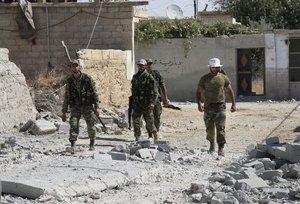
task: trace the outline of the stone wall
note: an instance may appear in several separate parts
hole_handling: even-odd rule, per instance
[[[36,77],[40,73],[44,73],[54,69],[64,69],[68,62],[61,41],[64,41],[68,48],[72,58],[77,58],[76,52],[81,49],[108,49],[133,50],[133,43],[134,35],[133,28],[134,6],[144,5],[149,3],[146,1],[132,2],[104,2],[102,6],[98,3],[32,3],[34,21],[36,29],[36,38],[32,40],[21,39],[17,23],[15,19],[17,14],[22,11],[17,3],[0,3],[0,48],[7,48],[10,52],[10,60],[19,66],[25,77],[31,79]],[[100,9],[100,16],[95,27],[92,38],[90,39],[96,19]]]
[[[78,52],[80,62],[82,66],[82,71],[88,74],[95,80],[97,89],[101,103],[99,107],[104,108],[109,106],[118,107],[126,107],[128,104],[128,98],[131,94],[130,88],[131,86],[130,80],[132,75],[134,72],[134,68],[131,63],[131,51],[111,50],[97,50],[85,49]]]
[[[32,99],[29,92],[29,89],[26,83],[25,78],[18,67],[14,63],[9,61],[8,55],[9,51],[6,49],[0,48],[0,111],[0,132],[5,132],[14,130],[17,131],[21,123],[25,123],[30,119],[35,120],[37,111],[36,110]]]

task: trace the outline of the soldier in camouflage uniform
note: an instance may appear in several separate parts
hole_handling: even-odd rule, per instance
[[[164,79],[163,78],[159,72],[160,71],[154,70],[153,69],[153,63],[152,59],[146,59],[147,65],[146,70],[147,68],[148,73],[150,73],[153,77],[155,80],[158,90],[158,99],[156,103],[153,111],[154,117],[154,122],[157,129],[157,132],[159,132],[160,124],[161,124],[160,120],[162,112],[162,108],[161,101],[162,103],[162,100],[164,105],[168,105],[170,102],[169,97],[168,99],[167,91]],[[149,138],[153,137],[152,136],[151,132],[147,130]]]
[[[206,74],[200,79],[197,90],[196,99],[198,105],[198,109],[200,112],[204,112],[204,121],[206,126],[207,138],[210,143],[210,147],[209,152],[213,152],[215,149],[215,129],[216,129],[218,149],[218,155],[224,156],[224,144],[226,143],[225,136],[225,125],[226,117],[225,110],[226,106],[225,99],[225,90],[226,90],[231,100],[232,104],[231,108],[231,112],[236,112],[236,104],[233,90],[231,86],[231,83],[228,77],[220,72],[220,68],[222,67],[218,58],[211,58],[209,62],[210,73]],[[204,107],[201,103],[201,99],[202,95],[204,98]]]
[[[137,62],[139,70],[133,77],[132,82],[131,80],[132,85],[131,89],[132,93],[133,103],[133,116],[134,135],[137,142],[141,136],[141,117],[142,115],[146,123],[146,127],[149,132],[154,135],[154,139],[157,139],[157,130],[155,126],[154,121],[153,110],[158,97],[158,91],[155,82],[154,78],[145,70],[146,62],[143,58]]]
[[[71,116],[69,121],[70,125],[70,135],[69,140],[71,143],[72,153],[74,153],[75,143],[77,139],[79,132],[79,122],[82,115],[86,122],[88,131],[88,135],[90,139],[90,146],[89,150],[94,150],[95,136],[96,132],[95,127],[95,118],[93,115],[93,110],[95,110],[95,114],[99,116],[100,111],[99,108],[99,100],[94,81],[90,76],[80,71],[80,65],[78,60],[73,60],[71,64],[72,74],[66,81],[65,95],[62,110],[62,120],[66,122],[66,112],[70,106]]]

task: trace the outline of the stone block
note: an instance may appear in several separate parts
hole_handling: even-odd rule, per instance
[[[287,155],[286,159],[291,162],[295,163],[299,163],[300,161],[300,143],[287,143],[286,146],[286,151]]]
[[[117,152],[110,152],[107,154],[110,154],[113,160],[124,160],[124,161],[128,159],[128,154],[127,153]]]
[[[1,181],[2,189],[2,193],[11,194],[17,195],[21,197],[33,199],[36,199],[41,196],[44,192],[44,190],[38,187],[36,187],[28,185],[21,183],[10,181],[3,180]]]
[[[142,148],[149,148],[151,144],[151,141],[148,139],[143,139],[145,140],[140,140],[136,142],[136,144],[142,146]]]
[[[148,149],[143,148],[143,149],[138,150],[136,153],[136,155],[140,157],[140,158],[147,159],[153,159],[153,157],[150,150]]]
[[[129,150],[129,154],[132,155],[136,154],[136,150],[137,152],[138,150],[143,148],[142,147],[140,144],[131,144],[126,148]]]
[[[282,177],[283,175],[283,171],[281,170],[268,170],[264,171],[260,174],[258,176],[265,180],[269,180],[271,181],[276,177]]]
[[[268,145],[277,144],[279,144],[279,139],[276,135],[275,137],[271,137],[266,139],[265,143]]]
[[[50,134],[54,133],[57,129],[55,125],[51,122],[46,120],[40,119],[42,120],[38,120],[33,123],[29,131],[31,134],[36,135],[46,134]]]

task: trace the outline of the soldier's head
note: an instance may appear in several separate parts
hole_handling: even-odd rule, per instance
[[[77,74],[80,73],[80,67],[81,69],[80,65],[79,60],[75,59],[71,61],[71,67],[73,74]]]
[[[153,60],[151,59],[146,59],[147,64],[146,67],[147,71],[150,71],[151,73],[153,66]]]
[[[146,66],[147,63],[145,59],[140,59],[140,61],[139,59],[137,63],[139,71],[144,71],[146,67]]]
[[[220,64],[220,59],[216,58],[211,58],[209,61],[208,66],[210,69],[211,73],[216,74],[220,72],[221,71],[221,67],[224,66]]]

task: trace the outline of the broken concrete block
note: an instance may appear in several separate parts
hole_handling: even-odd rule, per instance
[[[209,181],[205,180],[199,180],[201,181],[196,181],[192,182],[190,187],[189,192],[194,193],[198,193],[207,194],[207,190],[209,186]]]
[[[34,121],[30,119],[31,120],[29,120],[21,127],[19,131],[22,132],[24,132],[28,130],[34,122]]]
[[[273,161],[269,158],[264,158],[257,160],[261,162],[264,164],[264,169],[267,170],[275,170],[275,162]]]
[[[174,162],[178,161],[179,158],[181,158],[181,155],[170,152],[168,158],[169,161]]]
[[[131,145],[127,146],[128,151],[129,149],[129,154],[132,155],[136,154],[136,151],[143,148],[142,147],[140,144],[138,144],[132,143],[134,144],[129,144]]]
[[[29,131],[31,134],[36,135],[46,134],[50,134],[54,133],[57,129],[55,125],[51,122],[46,120],[40,119],[42,120],[38,120],[33,123]]]
[[[112,125],[113,124],[113,120],[114,120],[112,116],[105,115],[101,115],[99,116],[102,122],[106,125]]]
[[[161,151],[168,153],[171,151],[171,148],[169,144],[169,141],[157,141],[154,143],[158,146],[158,150]]]
[[[1,181],[2,189],[2,193],[11,194],[17,195],[21,197],[33,199],[36,199],[42,195],[43,195],[44,191],[44,189],[24,184],[11,181],[7,181],[3,180]]]
[[[265,180],[269,180],[271,181],[276,177],[282,177],[283,175],[283,171],[281,170],[267,170],[258,175],[260,177]]]
[[[261,149],[253,149],[249,151],[248,154],[250,158],[266,158],[271,156],[268,152],[260,150]]]
[[[264,164],[261,162],[257,160],[255,160],[255,161],[243,164],[244,167],[251,167],[255,169],[255,173],[258,174],[259,174],[265,170],[264,168]]]
[[[112,156],[109,154],[102,154],[96,153],[98,154],[93,154],[92,158],[98,160],[104,161],[107,160],[112,160]]]
[[[261,188],[268,187],[268,184],[262,179],[260,177],[256,177],[252,176],[251,178],[247,179],[245,179],[237,180],[237,185],[239,185],[240,183],[240,185],[244,183],[245,184],[251,188],[249,189],[254,188]],[[243,190],[238,188],[237,190]]]
[[[300,143],[287,143],[286,146],[286,159],[291,162],[295,163],[299,163],[300,161]]]
[[[164,161],[166,157],[166,153],[158,151],[157,151],[155,155],[153,156],[154,160],[159,161]]]
[[[124,160],[124,161],[128,159],[128,154],[127,153],[117,152],[111,152],[113,151],[107,153],[110,154],[113,160]]]
[[[266,139],[265,143],[268,145],[277,144],[279,144],[279,139],[276,135],[275,137],[271,137]]]
[[[152,155],[150,150],[148,149],[143,148],[143,149],[138,150],[136,153],[136,155],[140,157],[140,158],[147,159],[153,159]]]
[[[135,143],[142,146],[142,148],[149,148],[151,144],[151,141],[148,139],[143,139],[145,140],[140,140]]]

